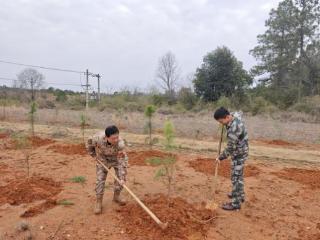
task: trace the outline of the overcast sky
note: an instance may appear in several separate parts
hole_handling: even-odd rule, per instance
[[[203,56],[217,47],[224,45],[230,48],[238,59],[243,62],[245,69],[249,70],[255,63],[254,58],[247,53],[256,45],[256,36],[265,31],[264,23],[271,9],[277,6],[279,0],[156,0],[129,0],[119,1],[97,0],[0,0],[0,60],[11,61],[37,65],[56,67],[84,71],[87,67],[91,72],[102,74],[102,91],[118,90],[127,86],[132,89],[136,87],[145,90],[156,84],[155,75],[159,57],[169,51],[175,54],[181,69],[182,77],[180,85],[190,85],[185,76],[194,72],[201,63]],[[54,72],[40,69],[46,78],[46,82],[79,84],[84,82],[84,77],[79,74]],[[17,73],[24,68],[0,63],[0,77],[15,78]],[[96,79],[90,79],[91,83],[96,87]],[[0,84],[9,84],[0,79]],[[76,90],[81,88],[72,87]]]

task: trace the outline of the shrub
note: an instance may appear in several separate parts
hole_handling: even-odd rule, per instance
[[[262,97],[257,97],[253,99],[251,105],[251,111],[253,115],[256,115],[265,111],[268,105],[268,102]]]
[[[67,102],[67,106],[70,107],[71,110],[80,110],[84,109],[85,105],[86,105],[85,98],[83,96],[79,95],[75,95],[75,96],[68,98]]]
[[[70,179],[70,181],[74,183],[79,183],[84,184],[86,182],[86,178],[83,176],[76,176]]]
[[[63,102],[67,101],[68,98],[66,93],[64,91],[60,90],[56,90],[54,94],[56,97],[56,101],[59,102]]]
[[[215,104],[217,107],[221,107],[222,106],[228,109],[230,109],[232,107],[231,100],[228,98],[224,96],[223,96],[219,98],[218,101],[215,102]]]
[[[165,96],[164,96],[160,94],[154,94],[156,95],[152,95],[152,101],[153,105],[158,106],[158,107],[162,106],[165,101]]]
[[[190,110],[196,105],[197,101],[197,97],[192,91],[190,88],[181,88],[178,94],[178,101],[186,110]]]
[[[42,109],[54,109],[56,107],[54,103],[55,102],[53,102],[49,100],[44,100],[46,101],[39,101],[39,108]]]
[[[296,110],[296,111],[305,113],[310,114],[316,116],[317,119],[320,119],[320,95],[316,95],[312,97],[304,97],[300,103],[297,103],[291,107],[291,110]]]
[[[264,98],[262,97],[256,97],[252,99],[250,105],[246,110],[250,111],[254,116],[258,114],[267,113],[272,113],[278,110],[276,106],[275,106]]]

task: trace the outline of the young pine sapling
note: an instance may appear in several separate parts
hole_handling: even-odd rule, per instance
[[[155,142],[156,144],[157,139],[153,139],[152,136],[152,118],[154,114],[156,111],[156,107],[153,105],[149,105],[145,108],[145,112],[144,113],[148,120],[147,124],[147,128],[148,134],[149,135],[146,139],[146,143],[148,143],[150,147],[150,149]]]
[[[13,143],[16,149],[20,150],[23,153],[24,157],[24,161],[26,166],[27,172],[27,179],[31,178],[30,177],[30,160],[33,153],[31,152],[33,151],[32,147],[32,143],[29,137],[24,134],[20,133],[12,135],[13,141]]]
[[[170,120],[166,120],[164,127],[165,146],[166,149],[169,150],[173,148],[174,148],[174,137],[175,139],[174,132],[174,128],[173,124]]]
[[[163,158],[159,158],[159,157],[148,159],[149,163],[154,166],[158,166],[158,169],[156,170],[155,177],[156,180],[162,180],[165,185],[166,185],[167,189],[167,197],[168,201],[169,201],[172,194],[172,188],[173,190],[175,172],[177,168],[176,167],[176,159],[174,155],[168,154],[168,156]],[[172,149],[173,147],[174,135],[174,129],[173,125],[170,121],[166,121],[164,128],[165,141],[165,145],[166,149]]]
[[[29,117],[31,126],[31,132],[33,138],[34,136],[34,131],[35,115],[37,110],[37,106],[35,101],[32,101],[30,105]]]
[[[80,125],[83,141],[84,144],[85,142],[85,129],[87,125],[87,120],[85,114],[82,113],[80,116]]]

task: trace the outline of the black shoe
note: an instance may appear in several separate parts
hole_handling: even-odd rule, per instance
[[[231,211],[237,211],[241,209],[241,208],[240,204],[239,206],[235,206],[231,204],[233,203],[226,203],[222,205],[222,209],[224,210]]]
[[[232,193],[228,193],[227,195],[229,199],[232,199]],[[245,198],[243,197],[241,200],[242,203],[245,202]]]

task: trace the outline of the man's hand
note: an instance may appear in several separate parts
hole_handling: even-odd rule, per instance
[[[124,151],[119,151],[117,157],[120,158],[124,158],[126,154]]]
[[[124,180],[120,180],[119,184],[122,186],[126,183],[125,182]]]

